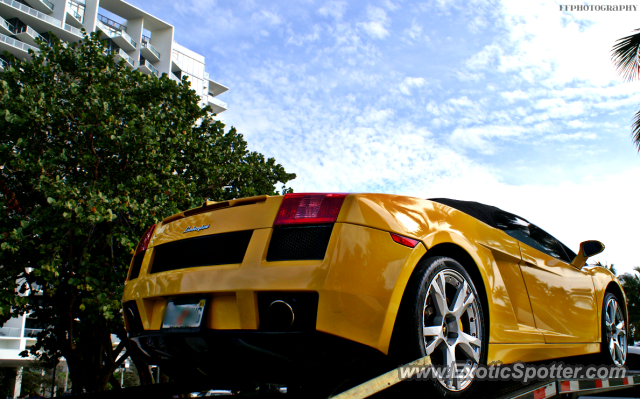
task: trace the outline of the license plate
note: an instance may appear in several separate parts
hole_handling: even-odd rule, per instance
[[[196,328],[200,326],[206,301],[203,298],[202,300],[185,303],[182,302],[176,303],[172,300],[168,301],[163,322],[162,328]]]

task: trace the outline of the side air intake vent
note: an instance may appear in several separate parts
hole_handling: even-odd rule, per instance
[[[253,231],[243,231],[239,232],[226,233],[193,238],[182,240],[160,245],[154,248],[154,258],[150,273],[156,273],[179,269],[203,266],[242,263],[252,235]]]
[[[333,225],[322,225],[320,226],[303,226],[274,228],[267,255],[267,261],[309,260],[323,260],[331,235]]]
[[[128,326],[128,333],[138,333],[144,330],[138,308],[135,300],[125,302],[123,305],[124,315],[126,319]]]

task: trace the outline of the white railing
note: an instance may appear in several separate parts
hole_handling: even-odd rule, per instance
[[[227,103],[222,101],[214,97],[209,96],[208,101],[214,104],[224,108],[226,109],[227,107]]]
[[[40,0],[40,2],[44,4],[50,9],[53,11],[54,9],[54,4],[47,0]]]
[[[176,64],[181,70],[185,70],[184,69],[181,62],[177,57],[173,56],[172,58],[172,62]]]
[[[109,25],[108,25],[101,21],[97,19],[97,27],[107,34],[109,38],[113,38],[117,36],[121,36],[136,48],[136,43],[126,32],[122,30],[118,30]]]
[[[10,68],[9,67],[9,63],[6,61],[2,59],[0,59],[0,67],[2,70]]]
[[[42,13],[32,8],[25,5],[14,0],[0,0],[0,2],[8,5],[12,7],[28,14],[51,24],[59,28],[63,28],[63,23],[59,20]]]
[[[101,21],[99,20],[96,21],[96,26],[104,32],[110,37],[115,31],[115,29],[111,27],[108,26]]]
[[[11,337],[20,338],[20,328],[5,327],[1,327],[0,330],[0,337]]]
[[[0,25],[4,26],[5,28],[11,32],[14,32],[15,28],[12,24],[9,23],[1,17],[0,18]]]
[[[41,35],[33,29],[27,25],[23,25],[22,27],[15,30],[14,32],[16,35],[20,33],[24,33],[25,32],[35,39],[38,38],[42,40],[43,41],[47,42],[47,40]]]
[[[76,18],[76,19],[82,23],[83,21],[83,19],[81,15],[74,11],[70,9],[68,11],[70,12],[72,16]]]
[[[119,30],[121,31],[116,31],[114,35],[110,37],[112,37],[120,35],[121,36],[131,44],[132,44],[134,48],[137,46],[136,42],[123,30]]]
[[[71,26],[67,24],[65,24],[64,27],[65,30],[78,36],[83,36],[81,30],[77,28]]]
[[[37,338],[37,334],[43,330],[41,329],[39,329],[25,328],[24,337],[29,338]]]
[[[8,44],[12,46],[23,50],[28,52],[29,49],[35,50],[33,51],[37,53],[39,50],[38,48],[9,37],[2,34],[0,34],[0,42],[3,42]]]
[[[132,66],[136,65],[132,57],[129,56],[124,50],[120,49],[118,49],[117,54],[119,55],[127,61]]]
[[[159,77],[159,73],[157,69],[147,60],[145,58],[145,66],[146,66],[158,77]]]
[[[160,53],[148,42],[144,41],[142,43],[142,47],[149,49],[154,55],[160,59],[161,57]]]

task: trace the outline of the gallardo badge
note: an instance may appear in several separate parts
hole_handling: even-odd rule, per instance
[[[183,234],[190,232],[199,231],[207,229],[210,227],[210,224],[206,224],[199,227],[187,227]]]

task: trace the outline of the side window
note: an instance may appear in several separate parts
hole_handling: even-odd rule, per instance
[[[531,237],[545,248],[544,252],[556,258],[563,260],[568,263],[572,262],[568,257],[559,241],[549,234],[535,225],[531,224],[530,227]]]
[[[494,212],[493,214],[497,227],[512,237],[534,248],[549,255],[567,262],[571,261],[560,242],[540,228],[517,216],[506,212]]]

